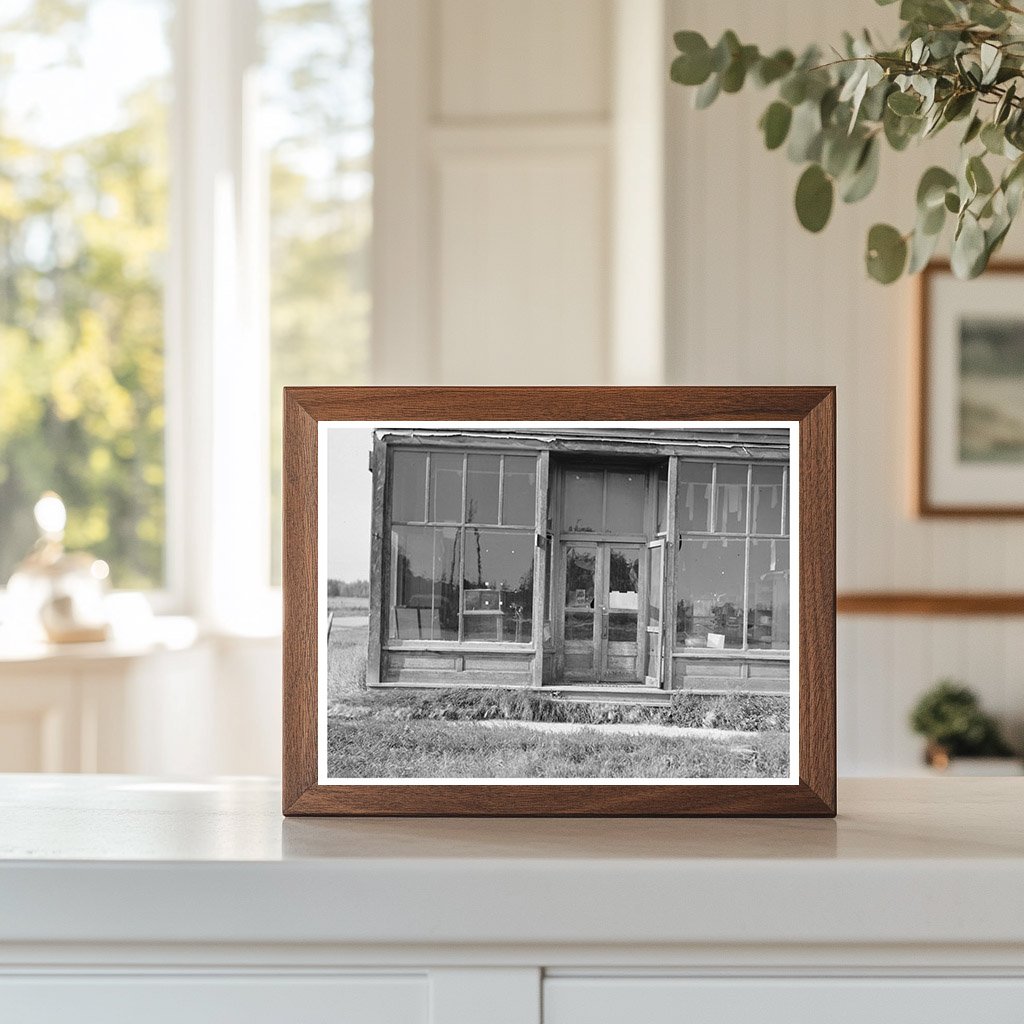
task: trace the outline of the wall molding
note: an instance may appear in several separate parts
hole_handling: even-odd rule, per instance
[[[972,616],[1001,616],[1024,615],[1024,593],[973,593],[925,591],[910,592],[864,591],[840,593],[837,597],[837,614],[844,615],[939,616],[959,617]]]

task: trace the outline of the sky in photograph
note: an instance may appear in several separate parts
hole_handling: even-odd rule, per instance
[[[372,448],[372,431],[367,428],[340,425],[329,428],[327,438],[328,506],[327,578],[349,582],[369,579],[372,482],[372,475],[369,469],[369,454]]]

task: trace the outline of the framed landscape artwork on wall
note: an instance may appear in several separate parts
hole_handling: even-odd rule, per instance
[[[934,263],[922,273],[919,288],[919,354],[916,510],[921,516],[1024,516],[1024,264],[991,264],[982,277],[968,281],[957,280],[946,263]]]
[[[284,808],[287,814],[534,815],[834,814],[834,392],[830,389],[585,389],[295,388],[285,394],[285,523]]]

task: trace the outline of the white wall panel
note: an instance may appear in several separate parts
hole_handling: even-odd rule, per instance
[[[708,111],[694,111],[691,91],[667,85],[666,309],[669,382],[693,384],[834,384],[838,386],[839,589],[1021,590],[1024,586],[1024,525],[1019,520],[930,522],[911,517],[908,500],[911,462],[913,283],[907,280],[885,289],[866,278],[862,256],[867,228],[882,219],[909,228],[918,176],[928,164],[945,161],[957,132],[901,154],[884,151],[881,184],[876,193],[855,207],[838,203],[830,224],[818,237],[801,230],[792,208],[792,193],[800,171],[779,152],[765,152],[755,125],[771,94],[750,88],[736,96],[721,96]],[[840,767],[846,773],[898,773],[915,769],[920,744],[906,729],[907,712],[922,690],[944,675],[964,678],[1016,729],[1024,716],[1023,621],[1013,618],[988,620],[840,619],[839,669]],[[669,29],[694,28],[715,41],[726,27],[765,47],[837,42],[842,28],[872,27],[880,40],[895,37],[895,8],[878,9],[862,0],[781,0],[777,2],[668,0]],[[1008,238],[1007,255],[1024,251],[1019,228]]]
[[[440,0],[437,6],[438,115],[441,120],[576,116],[605,117],[609,110],[611,26],[608,0]]]
[[[606,153],[599,151],[455,155],[442,158],[439,170],[439,322],[441,379],[448,384],[546,383],[562,384],[602,382],[604,364],[593,356],[595,340],[607,337],[607,278],[602,254],[607,252],[607,218]]]

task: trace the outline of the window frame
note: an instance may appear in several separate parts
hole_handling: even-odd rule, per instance
[[[465,639],[465,564],[467,531],[474,529],[523,536],[529,540],[531,568],[536,566],[535,550],[538,527],[536,521],[531,525],[498,523],[494,524],[466,520],[468,481],[467,467],[470,455],[500,455],[498,511],[499,520],[504,518],[505,458],[533,458],[535,467],[534,506],[540,484],[541,454],[539,450],[509,452],[493,446],[482,447],[424,446],[397,443],[388,445],[386,464],[387,483],[384,515],[385,531],[380,543],[384,545],[384,557],[390,561],[392,529],[397,526],[456,529],[458,535],[459,551],[459,625],[458,638],[454,640],[404,640],[391,637],[390,614],[395,607],[390,564],[386,568],[384,578],[386,589],[382,599],[388,622],[382,630],[382,642],[385,649],[403,650],[430,649],[463,649],[468,651],[521,652],[533,650],[536,644],[538,626],[535,620],[536,592],[538,581],[534,578],[530,604],[530,638],[523,641]],[[394,455],[409,451],[426,454],[423,516],[430,516],[431,455],[462,455],[462,497],[459,521],[393,519],[391,513],[394,490]]]

